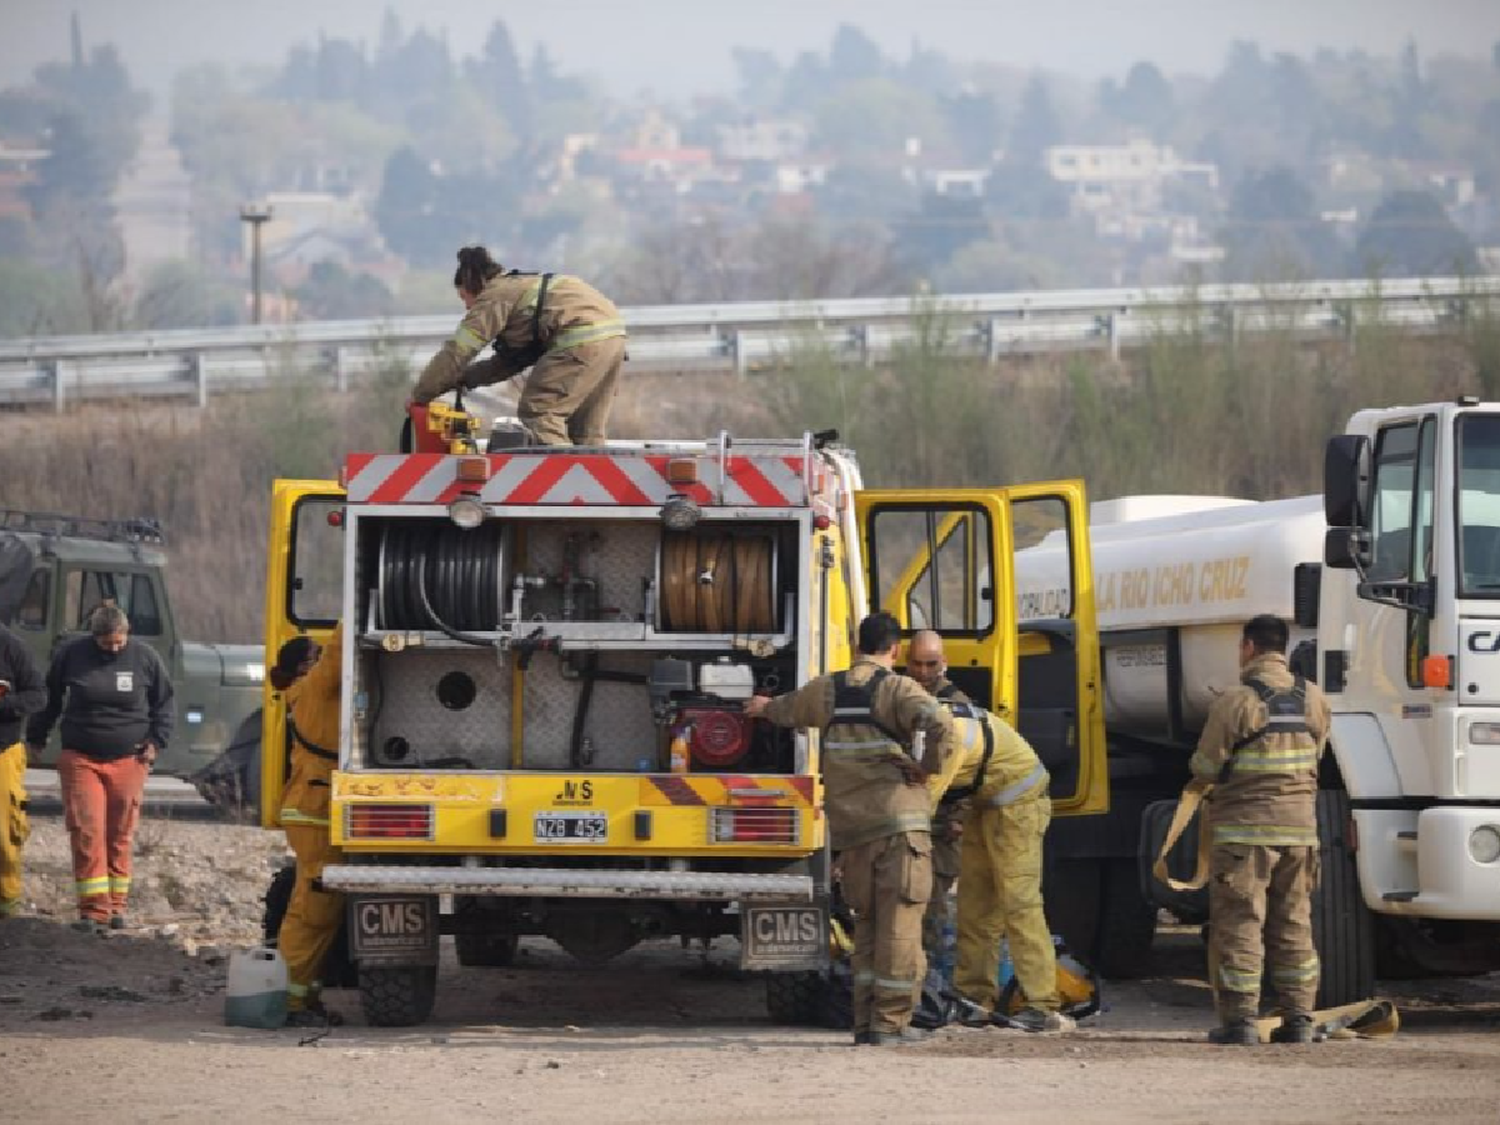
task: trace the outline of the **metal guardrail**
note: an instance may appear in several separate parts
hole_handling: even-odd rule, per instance
[[[746,372],[785,361],[800,348],[818,348],[837,361],[870,364],[930,332],[931,318],[942,317],[944,346],[956,353],[997,361],[1005,356],[1064,350],[1107,349],[1113,356],[1162,334],[1192,330],[1225,339],[1276,329],[1315,338],[1348,336],[1372,321],[1431,331],[1492,309],[1500,299],[1500,278],[1390,280],[1386,282],[1332,281],[1274,285],[1223,285],[1186,288],[1053,291],[902,298],[652,306],[625,309],[632,368]],[[0,404],[63,407],[71,401],[188,395],[203,404],[211,391],[252,389],[285,377],[323,377],[339,389],[381,373],[414,372],[455,329],[457,315],[0,340]]]

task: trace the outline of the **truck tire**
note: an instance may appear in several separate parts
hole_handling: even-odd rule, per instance
[[[471,967],[506,967],[512,964],[518,949],[519,939],[517,935],[466,931],[463,927],[465,916],[477,916],[480,921],[488,911],[471,897],[457,897],[454,904],[454,911],[459,927],[454,933],[456,956],[461,965]]]
[[[1050,869],[1044,908],[1051,929],[1060,935],[1071,952],[1106,979],[1132,979],[1146,975],[1151,970],[1156,911],[1141,895],[1137,860],[1133,857],[1057,858]]]
[[[1350,806],[1347,794],[1341,790],[1323,789],[1316,796],[1322,880],[1312,899],[1312,927],[1322,969],[1316,1006],[1321,1009],[1360,1001],[1375,994],[1375,918],[1363,901],[1353,850],[1348,845]]]
[[[824,1019],[824,995],[827,983],[823,974],[815,971],[770,973],[766,979],[766,1001],[768,1013],[774,1023],[789,1026],[820,1026]]]
[[[359,970],[359,985],[362,1009],[369,1025],[379,1027],[406,1027],[421,1024],[430,1016],[435,1003],[437,974],[437,966],[361,966]]]

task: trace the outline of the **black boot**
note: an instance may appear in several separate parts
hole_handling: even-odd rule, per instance
[[[1284,1016],[1281,1025],[1273,1030],[1270,1035],[1271,1042],[1278,1044],[1310,1044],[1316,1041],[1315,1025],[1311,1016],[1301,1012],[1293,1012]]]
[[[1216,1045],[1252,1046],[1259,1044],[1259,1037],[1254,1022],[1248,1018],[1225,1020],[1219,1027],[1209,1030],[1208,1041]]]

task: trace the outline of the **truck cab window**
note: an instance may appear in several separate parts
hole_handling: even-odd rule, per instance
[[[993,561],[990,556],[991,533],[988,515],[979,509],[931,507],[901,508],[876,511],[871,526],[871,548],[877,561],[876,580],[880,608],[895,613],[909,629],[932,628],[944,633],[979,634],[988,632],[994,625],[993,593],[989,580]]]
[[[80,632],[87,630],[90,615],[101,605],[112,604],[122,609],[130,620],[131,633],[141,637],[156,637],[162,635],[163,627],[158,598],[150,575],[96,570],[72,570],[66,575],[63,625],[66,630]]]
[[[47,618],[50,600],[51,580],[51,572],[47,569],[36,569],[31,575],[25,592],[17,607],[14,622],[19,628],[29,631],[44,631],[47,627]]]
[[[1493,598],[1500,595],[1500,415],[1468,414],[1459,420],[1459,542],[1460,596]]]
[[[329,513],[339,511],[342,505],[321,497],[309,497],[297,502],[290,545],[291,578],[288,610],[291,621],[305,627],[330,626],[341,616],[342,608],[344,534],[341,523],[329,523]]]
[[[1372,528],[1374,559],[1369,571],[1370,579],[1380,581],[1399,581],[1409,576],[1412,545],[1413,494],[1417,459],[1417,423],[1403,423],[1382,430],[1376,444],[1373,497]]]

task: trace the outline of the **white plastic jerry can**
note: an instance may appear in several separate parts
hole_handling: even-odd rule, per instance
[[[288,971],[282,955],[274,948],[261,947],[235,952],[230,956],[225,1007],[225,1021],[227,1025],[264,1029],[277,1029],[285,1024],[288,1012]]]

